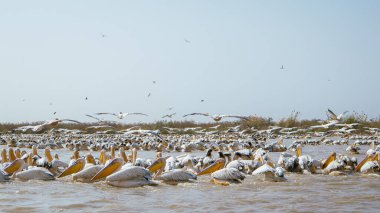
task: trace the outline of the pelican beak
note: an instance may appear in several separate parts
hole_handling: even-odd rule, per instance
[[[332,162],[336,160],[336,154],[337,153],[333,152],[331,154],[326,160],[322,166],[322,169],[324,169]]]
[[[118,170],[122,167],[123,163],[124,160],[121,158],[115,158],[96,174],[91,180],[91,181],[95,181],[106,177],[112,174]]]
[[[84,159],[80,159],[76,160],[74,164],[73,164],[69,167],[64,170],[58,177],[59,178],[63,177],[79,172],[84,168],[85,164],[85,163]]]
[[[153,165],[150,165],[147,169],[151,172],[155,173],[156,172],[163,167],[164,167],[166,162],[164,161],[167,161],[163,158],[160,158],[158,159],[151,164]]]
[[[13,174],[15,172],[20,170],[20,169],[23,165],[25,163],[24,160],[20,159],[17,159],[14,161],[6,167],[4,169],[5,172],[9,174]]]
[[[366,158],[365,158],[356,166],[355,171],[355,172],[359,172],[364,164],[367,162],[372,160],[372,157],[369,155],[367,155]]]
[[[46,148],[45,151],[45,155],[48,160],[48,162],[54,161],[53,160],[53,158],[51,154],[50,149]]]
[[[297,145],[296,152],[296,156],[299,157],[302,155],[302,147],[300,144],[298,147]]]
[[[12,162],[16,160],[16,156],[13,149],[11,148],[9,148],[8,152],[9,150],[9,158],[10,162]]]
[[[378,161],[378,163],[380,159],[379,156],[379,152],[377,152],[374,158],[374,161]]]
[[[201,171],[196,175],[198,176],[212,173],[219,170],[223,168],[225,163],[223,158],[223,160],[218,160]]]

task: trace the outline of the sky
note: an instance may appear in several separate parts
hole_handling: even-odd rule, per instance
[[[0,1],[0,122],[19,122],[69,118],[88,122],[92,120],[84,115],[99,112],[146,112],[150,117],[131,116],[121,122],[152,122],[160,120],[163,115],[176,112],[172,120],[183,120],[182,115],[194,112],[207,112],[213,114],[255,115],[280,119],[289,116],[293,110],[301,112],[301,119],[326,118],[325,111],[329,108],[339,113],[346,110],[366,113],[371,117],[379,117],[380,65],[380,0],[355,1],[339,0],[303,1],[299,0],[265,1],[244,0],[228,1],[218,0],[168,1],[161,0],[117,1],[93,0],[73,1]],[[201,117],[190,117],[196,121],[212,121]],[[114,120],[110,115],[103,118]]]

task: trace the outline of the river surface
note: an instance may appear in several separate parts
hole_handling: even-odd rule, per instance
[[[334,176],[324,175],[307,175],[286,173],[287,182],[264,182],[261,177],[248,176],[241,184],[233,184],[229,186],[221,186],[210,183],[210,176],[200,176],[196,182],[179,184],[175,186],[162,184],[158,186],[149,186],[137,188],[119,188],[110,186],[102,182],[88,184],[71,182],[69,177],[52,181],[31,181],[27,182],[13,181],[0,183],[0,212],[143,212],[213,212],[217,211],[224,212],[290,212],[379,212],[380,206],[380,177],[365,175]],[[345,150],[348,145],[330,146],[320,145],[322,146],[303,146],[303,153],[308,154],[317,159],[325,158],[333,151],[346,154]],[[61,159],[68,162],[71,152],[64,150],[52,150],[52,154],[58,153]],[[139,151],[138,157],[145,157],[154,158],[155,153]],[[272,160],[277,161],[279,153],[271,153]],[[361,153],[365,153],[369,146],[361,146]],[[166,153],[163,155],[179,155],[184,153]],[[360,160],[364,159],[364,154],[355,156]],[[100,153],[93,153],[97,158]],[[195,155],[204,155],[199,152]],[[43,150],[38,151],[42,154]]]

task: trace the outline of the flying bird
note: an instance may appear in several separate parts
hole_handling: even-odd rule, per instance
[[[346,111],[342,113],[337,116],[332,110],[328,109],[327,113],[329,118],[333,120],[341,120],[343,117],[348,111]]]
[[[214,121],[219,122],[217,121],[221,121],[222,118],[237,118],[241,119],[248,120],[248,118],[243,116],[231,115],[223,115],[219,114],[211,115],[208,113],[189,113],[191,114],[187,114],[182,117],[184,117],[198,115],[206,116],[207,117],[211,117]]]
[[[191,44],[191,42],[189,40],[185,39],[184,40],[185,42],[189,44]]]
[[[148,93],[147,97],[150,97],[151,95],[151,93]]]
[[[285,69],[283,65],[282,65],[280,69],[283,69],[281,70]]]
[[[125,113],[121,112],[117,114],[115,113],[94,113],[97,115],[112,115],[120,119],[122,119],[130,115],[141,115],[148,116],[147,114],[141,113],[134,113],[136,112],[129,113]]]
[[[163,116],[162,118],[168,117],[166,118],[171,118],[175,115],[177,114],[175,113],[171,113],[173,114],[168,114]]]

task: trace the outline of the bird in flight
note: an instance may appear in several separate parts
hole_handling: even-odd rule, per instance
[[[52,113],[55,115],[56,113],[57,112]]]
[[[141,115],[148,116],[147,114],[141,113],[134,113],[136,112],[129,113],[125,113],[121,112],[117,114],[115,113],[94,113],[97,115],[111,115],[116,117],[120,119],[122,119],[130,115]]]
[[[201,102],[204,102],[204,99],[202,99]]]
[[[166,118],[171,118],[175,115],[177,114],[175,113],[171,113],[173,114],[168,114],[163,116],[162,118],[168,117]]]
[[[168,109],[169,111],[173,109],[173,107],[169,107]]]
[[[147,97],[149,98],[151,95],[151,93],[148,93]]]
[[[85,97],[85,100],[88,100],[88,97]]]
[[[191,42],[189,40],[185,39],[184,40],[185,42],[189,44],[191,44]]]
[[[59,118],[52,120],[44,122],[43,124],[38,125],[34,126],[33,130],[34,132],[38,132],[46,128],[47,127],[54,127],[56,126],[61,122],[67,121],[77,123],[82,123],[80,122],[75,120],[67,119],[57,119]]]
[[[231,115],[223,115],[219,114],[211,115],[208,113],[189,113],[191,114],[187,114],[182,117],[184,117],[198,115],[207,116],[205,117],[210,117],[215,121],[217,122],[222,120],[222,118],[236,118],[241,119],[248,120],[248,118],[243,116]]]
[[[338,121],[342,119],[343,117],[348,111],[346,111],[338,115],[335,114],[332,110],[328,109],[327,113],[329,118],[333,120],[338,120]]]
[[[156,84],[156,81],[153,81],[153,84]]]
[[[280,69],[283,69],[281,70],[285,69],[283,65],[282,65]]]

